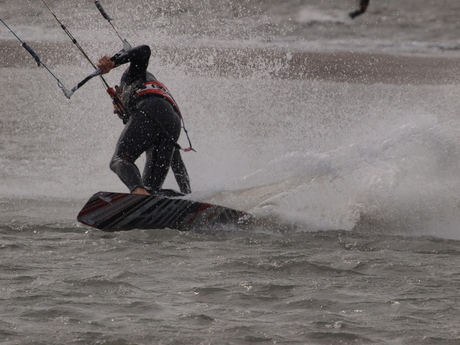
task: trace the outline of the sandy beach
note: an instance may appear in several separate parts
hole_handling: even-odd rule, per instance
[[[387,84],[411,84],[422,85],[457,84],[459,79],[460,71],[459,59],[451,57],[415,56],[374,53],[334,52],[302,52],[252,48],[248,49],[198,47],[194,48],[156,47],[154,49],[154,57],[165,63],[174,63],[188,73],[199,75],[212,75],[242,77],[259,76],[296,80],[303,79],[368,84],[382,83]],[[49,67],[60,65],[70,65],[79,63],[84,60],[69,42],[51,42],[33,41],[28,43]],[[15,40],[0,40],[1,59],[0,68],[19,67],[34,68],[35,62]]]

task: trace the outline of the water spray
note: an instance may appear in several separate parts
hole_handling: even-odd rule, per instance
[[[67,89],[51,70],[43,63],[38,55],[28,44],[21,40],[9,26],[1,19],[0,20],[9,31],[21,42],[21,46],[34,58],[38,66],[38,67],[43,66],[54,78],[57,82],[58,86],[63,92],[66,97],[70,99],[70,98],[73,93],[72,91]]]

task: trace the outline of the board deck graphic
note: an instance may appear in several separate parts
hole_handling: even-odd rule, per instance
[[[173,197],[106,192],[98,192],[91,197],[79,213],[76,219],[81,223],[101,230],[110,232],[122,230],[141,229],[157,229],[170,228],[184,231],[219,225],[238,225],[250,223],[252,216],[248,213],[217,205]]]

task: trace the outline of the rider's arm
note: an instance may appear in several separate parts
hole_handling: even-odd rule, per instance
[[[128,83],[128,84],[136,80],[145,79],[145,77],[151,53],[150,47],[146,45],[141,45],[119,55],[112,59],[115,64],[115,67],[130,62],[130,65],[125,76],[129,79],[125,81]]]
[[[121,54],[117,54],[112,57],[105,56],[101,58],[98,62],[97,67],[101,70],[102,74],[108,73],[112,69],[126,63],[131,62],[127,72],[127,78],[131,79],[126,81],[129,83],[132,81],[141,79],[145,78],[145,75],[149,61],[151,53],[150,47],[146,45],[141,45]]]

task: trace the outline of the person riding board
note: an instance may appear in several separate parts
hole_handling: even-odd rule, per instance
[[[178,106],[166,86],[157,80],[147,69],[151,52],[150,46],[142,45],[116,55],[112,58],[106,55],[99,59],[97,67],[101,70],[101,74],[106,74],[114,68],[129,62],[129,66],[122,75],[120,85],[117,89],[117,94],[121,99],[123,107],[115,107],[115,111],[126,125],[117,143],[115,152],[110,164],[111,170],[116,173],[123,183],[127,186],[131,193],[148,195],[152,194],[174,196],[191,193],[190,180],[179,150],[180,146],[177,143],[181,130],[181,114]],[[170,168],[172,168],[181,192],[161,189]],[[135,162],[144,151],[146,155],[146,161],[142,177]]]
[[[349,12],[349,16],[353,19],[357,16],[358,16],[364,13],[366,10],[370,2],[370,0],[360,0],[359,7],[360,8],[350,13]]]

